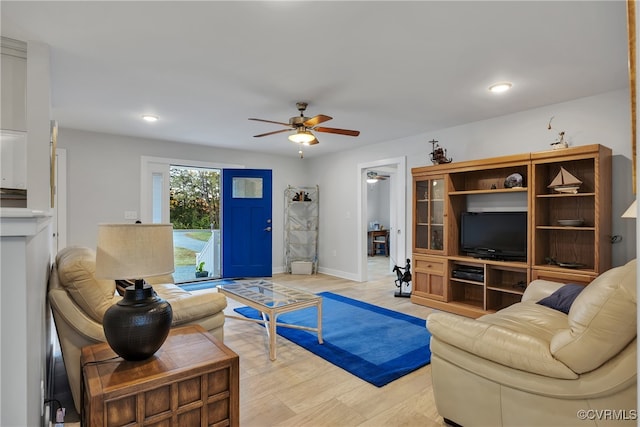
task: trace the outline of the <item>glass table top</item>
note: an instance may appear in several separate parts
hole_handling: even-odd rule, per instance
[[[255,280],[241,280],[228,284],[217,285],[218,289],[222,291],[239,297],[269,308],[283,307],[289,305],[316,300],[322,297],[311,293],[286,286],[277,284],[267,280],[261,279]]]

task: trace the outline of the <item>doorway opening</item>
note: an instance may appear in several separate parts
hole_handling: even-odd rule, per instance
[[[385,166],[367,169],[367,203],[366,207],[367,215],[367,281],[382,279],[386,276],[391,274],[391,267],[394,250],[390,241],[392,233],[397,227],[396,221],[391,219],[393,209],[390,202],[392,181],[395,180],[395,167]]]
[[[221,170],[217,169],[171,165],[169,169],[169,220],[174,226],[174,262],[175,266],[174,279],[176,283],[182,283],[221,277],[220,203],[221,199]]]
[[[392,268],[395,264],[404,265],[406,249],[406,201],[406,157],[399,157],[358,164],[358,172],[360,177],[358,215],[358,228],[360,241],[359,250],[359,281],[378,279],[381,273],[388,273],[392,277]],[[372,236],[382,228],[388,230],[388,257],[377,252],[372,257]],[[372,177],[378,177],[374,183]],[[385,258],[381,263],[380,258]]]

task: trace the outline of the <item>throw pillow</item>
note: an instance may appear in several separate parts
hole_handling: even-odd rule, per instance
[[[585,287],[584,285],[574,284],[567,284],[560,288],[550,295],[537,302],[537,303],[562,312],[568,314],[572,304],[578,295]]]

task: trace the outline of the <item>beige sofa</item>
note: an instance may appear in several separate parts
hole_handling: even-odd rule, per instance
[[[636,425],[637,396],[636,291],[637,264],[634,260],[625,265],[609,270],[597,278],[579,293],[567,314],[536,303],[564,285],[540,280],[533,281],[527,288],[521,302],[475,320],[447,313],[433,313],[428,317],[427,326],[432,335],[431,341],[433,390],[438,411],[445,420],[464,426],[572,426]]]
[[[84,247],[70,247],[62,250],[57,254],[49,282],[48,296],[61,348],[64,364],[76,409],[80,414],[80,356],[82,347],[100,342],[106,341],[102,325],[102,318],[107,309],[121,299],[116,290],[116,283],[112,280],[97,280],[94,275],[95,271],[95,250]],[[191,293],[186,291],[172,283],[172,275],[146,278],[158,295],[170,303],[173,311],[173,326],[199,324],[222,341],[223,335],[224,315],[223,311],[227,304],[225,296],[213,289]]]

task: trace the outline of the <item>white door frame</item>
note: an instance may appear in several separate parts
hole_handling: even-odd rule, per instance
[[[406,255],[406,168],[406,156],[400,157],[383,159],[371,162],[357,164],[358,180],[358,206],[357,225],[359,244],[357,248],[358,269],[357,276],[359,281],[368,281],[367,264],[368,244],[367,227],[367,188],[366,175],[367,169],[385,166],[391,166],[396,168],[395,173],[390,173],[390,202],[391,206],[390,225],[392,232],[390,239],[390,259],[403,266]]]
[[[59,251],[67,246],[67,167],[67,150],[62,148],[56,148],[55,154],[56,158],[55,177],[54,210],[54,229],[53,250],[54,256]]]
[[[237,168],[244,168],[244,165],[219,163],[180,159],[145,156],[141,156],[140,216],[140,220],[144,223],[152,223],[153,201],[153,174],[162,174],[163,178],[162,187],[162,223],[170,223],[169,206],[169,184],[170,186],[169,172],[170,166],[178,166],[213,169]]]

